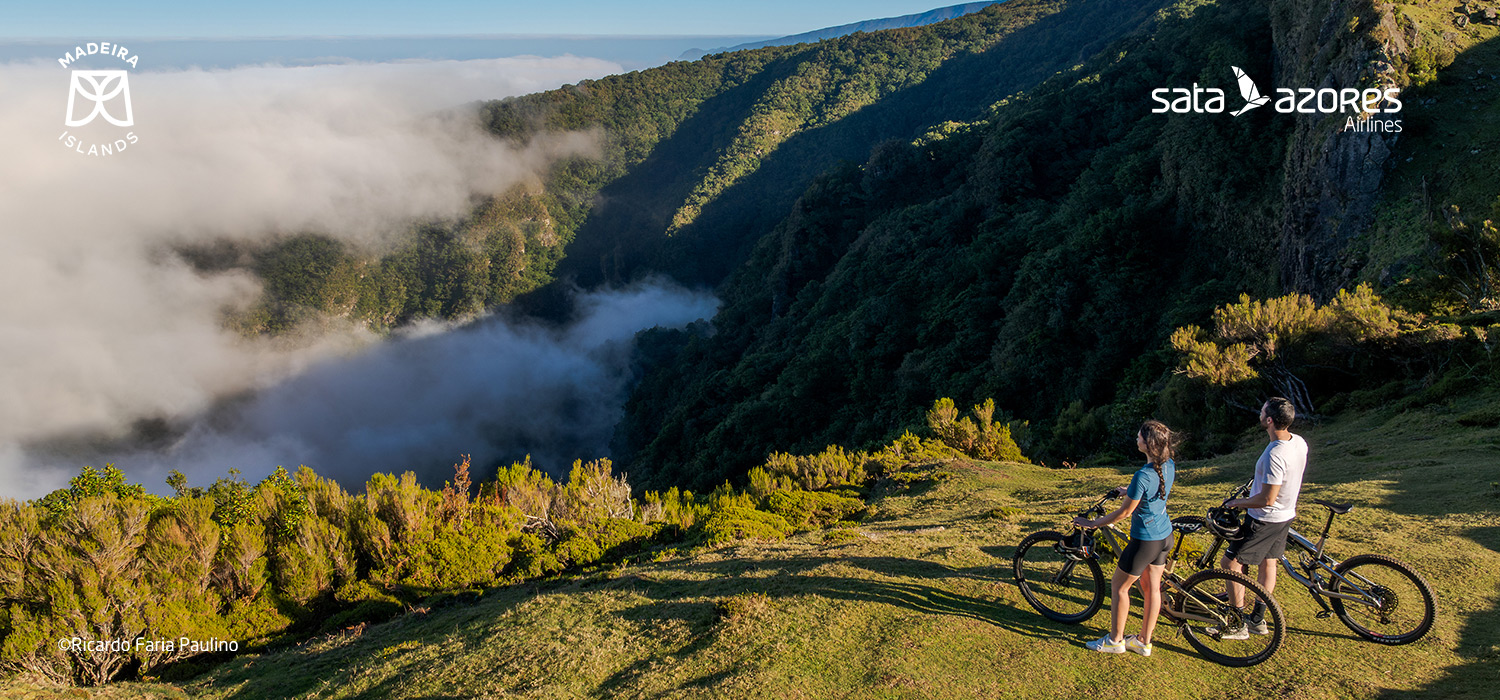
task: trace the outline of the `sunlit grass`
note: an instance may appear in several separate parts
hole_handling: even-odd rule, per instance
[[[1500,498],[1493,487],[1500,428],[1465,427],[1456,418],[1498,398],[1488,394],[1416,411],[1359,414],[1300,430],[1313,447],[1299,530],[1318,531],[1325,515],[1309,501],[1319,497],[1355,502],[1355,510],[1337,520],[1328,549],[1337,557],[1377,551],[1408,561],[1439,593],[1439,618],[1428,638],[1407,647],[1381,647],[1358,639],[1334,618],[1319,619],[1307,594],[1284,578],[1278,590],[1291,633],[1277,657],[1249,670],[1227,669],[1202,660],[1171,627],[1160,628],[1154,657],[1095,655],[1081,646],[1106,628],[1107,610],[1079,627],[1051,623],[1025,606],[1006,570],[1012,548],[1028,531],[1059,527],[1097,492],[1126,480],[1127,465],[1060,470],[1013,464],[949,465],[956,478],[877,498],[878,512],[849,538],[828,542],[825,531],[808,532],[778,543],[753,543],[541,585],[492,590],[475,603],[441,608],[271,654],[242,656],[182,685],[120,685],[108,691],[115,697],[167,697],[177,692],[212,698],[329,697],[870,697],[1074,697],[1079,696],[1368,698],[1481,696],[1499,682]],[[1249,473],[1263,439],[1248,431],[1240,452],[1182,466],[1171,508],[1174,516],[1202,511]],[[725,616],[721,600],[763,593],[746,612]],[[69,697],[65,692],[12,685],[0,691],[18,697]]]

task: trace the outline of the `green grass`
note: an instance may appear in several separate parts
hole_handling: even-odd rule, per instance
[[[1006,568],[1014,544],[1030,531],[1057,527],[1104,488],[1125,482],[1131,466],[1055,470],[1012,464],[948,465],[955,477],[876,497],[876,514],[847,537],[814,530],[777,543],[753,543],[551,583],[490,590],[479,602],[408,614],[388,623],[322,638],[277,653],[239,656],[184,684],[123,684],[98,697],[315,698],[574,697],[822,698],[1286,697],[1299,698],[1478,697],[1500,685],[1500,493],[1495,487],[1500,427],[1465,426],[1459,419],[1500,401],[1493,393],[1407,412],[1375,411],[1300,430],[1313,447],[1299,528],[1321,527],[1323,510],[1309,503],[1314,498],[1349,500],[1358,506],[1337,521],[1329,549],[1336,557],[1381,551],[1411,563],[1430,581],[1438,593],[1439,617],[1429,637],[1411,646],[1388,648],[1361,641],[1334,619],[1317,619],[1309,596],[1283,579],[1279,592],[1291,634],[1272,661],[1244,671],[1204,662],[1169,626],[1160,628],[1154,657],[1096,655],[1081,647],[1107,626],[1107,610],[1080,626],[1055,625],[1029,609],[1013,586]],[[1248,474],[1264,438],[1247,432],[1237,453],[1182,465],[1171,509],[1176,515],[1200,512]],[[74,697],[68,690],[12,683],[0,687],[5,697]]]

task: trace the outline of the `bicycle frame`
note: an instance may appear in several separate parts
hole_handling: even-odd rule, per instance
[[[1288,547],[1302,550],[1302,565],[1294,565],[1285,552],[1278,560],[1289,577],[1305,588],[1323,610],[1319,617],[1325,617],[1333,612],[1324,598],[1337,598],[1377,607],[1381,603],[1365,591],[1375,583],[1357,574],[1347,575],[1338,573],[1336,569],[1341,562],[1325,554],[1324,548],[1335,514],[1330,510],[1324,529],[1316,543],[1290,528],[1287,540]],[[1195,564],[1200,568],[1209,568],[1224,545],[1224,539],[1215,537],[1214,544],[1201,555]],[[1330,590],[1324,587],[1325,573],[1357,592],[1345,593]]]
[[[1225,625],[1227,622],[1225,618],[1212,612],[1213,607],[1221,602],[1210,596],[1199,598],[1191,598],[1187,590],[1182,587],[1183,579],[1174,572],[1175,566],[1181,547],[1186,538],[1185,534],[1179,533],[1168,559],[1162,578],[1162,594],[1169,594],[1168,585],[1182,598],[1182,610],[1173,611],[1173,605],[1162,605],[1159,612],[1174,621],[1185,622],[1190,620]],[[1213,616],[1209,617],[1189,612],[1187,606],[1191,601],[1199,608]]]
[[[1301,568],[1305,574],[1298,571],[1285,552],[1280,559],[1280,563],[1289,576],[1306,588],[1323,610],[1323,617],[1333,612],[1322,597],[1338,598],[1376,607],[1381,603],[1366,592],[1366,587],[1374,586],[1374,583],[1357,574],[1348,575],[1340,574],[1336,569],[1341,562],[1325,554],[1323,549],[1334,515],[1331,511],[1320,540],[1315,544],[1294,530],[1289,531],[1287,544],[1303,551]],[[1356,593],[1345,593],[1329,590],[1323,586],[1325,572]]]

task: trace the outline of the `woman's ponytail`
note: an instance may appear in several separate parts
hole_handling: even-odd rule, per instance
[[[1140,428],[1139,435],[1145,446],[1145,452],[1158,477],[1158,498],[1166,499],[1166,489],[1164,472],[1162,465],[1167,461],[1172,459],[1174,447],[1177,441],[1177,436],[1166,426],[1157,420],[1147,420]]]

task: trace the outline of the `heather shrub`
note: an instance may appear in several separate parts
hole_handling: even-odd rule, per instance
[[[136,660],[131,649],[105,650],[83,654],[64,653],[57,648],[58,639],[111,640],[141,637],[148,627],[145,611],[152,594],[142,577],[136,554],[146,537],[149,510],[144,498],[122,498],[112,489],[101,494],[56,498],[51,504],[65,503],[66,508],[47,508],[48,517],[42,523],[31,507],[6,508],[5,540],[19,534],[30,541],[16,547],[23,558],[5,570],[9,630],[0,649],[0,665],[7,671],[28,671],[59,681],[96,685],[112,680]]]
[[[280,468],[251,487],[234,471],[205,488],[190,487],[179,472],[168,477],[175,498],[150,497],[114,468],[84,470],[69,486],[34,504],[0,503],[0,672],[29,671],[58,681],[89,685],[189,661],[186,649],[132,649],[86,654],[58,651],[56,639],[211,638],[240,641],[242,648],[285,638],[295,630],[334,629],[356,622],[388,618],[423,597],[547,576],[640,552],[648,543],[686,540],[714,546],[744,539],[781,540],[796,528],[822,526],[856,514],[869,456],[834,447],[810,456],[776,455],[752,477],[752,491],[737,490],[726,483],[703,496],[675,488],[634,501],[626,478],[608,460],[576,461],[566,483],[557,483],[525,461],[499,469],[496,480],[473,488],[466,456],[441,490],[424,489],[413,474],[374,474],[357,496],[303,466],[294,473]]]
[[[220,528],[220,546],[216,555],[212,574],[216,587],[228,598],[235,599],[256,598],[269,582],[268,561],[266,557],[266,538],[264,526],[256,519],[230,526]]]
[[[709,546],[717,546],[744,539],[755,539],[776,541],[784,539],[792,530],[786,519],[778,515],[739,505],[734,505],[721,509],[714,509],[700,527],[696,537]]]
[[[659,527],[621,518],[604,518],[584,527],[570,529],[556,545],[556,555],[561,563],[567,566],[583,566],[605,559],[609,559],[638,550],[657,532]]]
[[[692,528],[697,522],[708,515],[710,507],[707,499],[698,498],[690,491],[673,487],[662,493],[648,491],[644,496],[644,504],[642,508],[642,521],[647,523],[660,522],[685,530]]]
[[[770,512],[782,517],[792,528],[823,527],[847,518],[862,510],[864,505],[860,500],[826,492],[814,492],[799,490],[776,492],[767,498],[766,507]]]
[[[949,447],[971,457],[990,460],[1031,463],[1022,453],[1013,436],[1011,425],[993,421],[995,406],[993,399],[987,399],[981,404],[972,407],[973,417],[958,418],[958,410],[951,399],[945,397],[936,400],[926,416],[928,426],[936,438]]]
[[[492,489],[490,501],[471,502],[467,474],[469,463],[467,459],[455,466],[455,478],[440,493],[423,489],[409,472],[398,479],[388,475],[375,475],[368,484],[363,504],[356,498],[349,516],[360,559],[367,562],[370,581],[386,587],[401,586],[430,591],[499,584],[512,560],[512,540],[523,526],[523,518],[532,519],[520,509],[504,503]],[[551,490],[550,480],[525,475],[525,481]],[[548,513],[551,506],[532,502],[537,512]]]
[[[773,493],[780,491],[788,491],[798,489],[797,485],[791,477],[783,475],[775,475],[763,467],[754,467],[747,473],[748,483],[747,491],[758,500],[763,500]]]
[[[963,457],[963,453],[936,439],[923,439],[907,430],[891,443],[872,455],[867,463],[867,471],[870,476],[877,478],[890,478],[908,464]]]
[[[499,469],[494,483],[489,488],[488,495],[498,502],[516,509],[524,517],[526,529],[541,530],[550,538],[557,538],[561,533],[554,516],[555,505],[558,498],[558,487],[545,473],[532,468],[529,454],[525,460]]]
[[[560,489],[560,497],[554,501],[562,507],[558,519],[562,525],[585,525],[605,518],[622,519],[634,519],[634,507],[630,489],[624,475],[613,475],[611,462],[607,458],[584,463],[580,460],[574,462],[567,484]]]
[[[511,539],[512,559],[507,573],[510,580],[516,580],[543,577],[561,572],[565,567],[551,548],[536,533],[524,532]]]
[[[226,636],[227,630],[219,613],[222,599],[213,585],[213,571],[220,544],[220,529],[212,519],[214,503],[211,498],[200,496],[173,499],[152,515],[143,545],[136,554],[140,573],[150,592],[143,602],[142,614],[148,627],[157,638]],[[189,655],[188,650],[178,647],[168,651],[162,648],[138,650],[144,673],[165,664],[183,659]]]
[[[435,590],[445,588],[469,588],[495,585],[501,582],[503,571],[512,559],[511,538],[518,530],[502,522],[491,524],[471,524],[462,531],[440,530],[427,540],[412,568],[412,573],[403,581],[408,585]]]
[[[870,458],[863,452],[848,453],[839,445],[830,445],[821,453],[800,456],[783,453],[773,453],[768,459],[764,469],[767,475],[758,487],[752,482],[751,493],[764,497],[756,491],[764,490],[765,494],[790,487],[808,490],[818,490],[833,486],[862,484],[866,478],[865,462]]]

